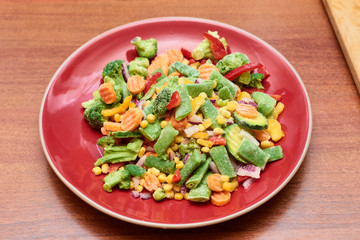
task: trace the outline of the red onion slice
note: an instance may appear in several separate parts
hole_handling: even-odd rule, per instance
[[[133,190],[130,192],[132,196],[136,199],[140,197],[140,193],[135,190]]]
[[[144,200],[148,200],[148,199],[152,198],[152,194],[149,192],[141,192],[140,194],[140,198]]]
[[[209,167],[212,172],[216,173],[220,173],[216,165],[212,160],[209,164]]]
[[[254,178],[250,178],[246,180],[245,180],[242,185],[243,185],[244,189],[248,189],[253,182],[257,180]]]
[[[127,81],[130,77],[130,76],[127,66],[125,62],[123,62],[122,65],[122,72],[125,82],[127,82]]]
[[[138,166],[142,166],[140,167],[144,166],[144,163],[147,156],[143,155],[145,156],[143,156],[138,160],[136,164]]]
[[[238,168],[236,173],[240,176],[248,176],[252,178],[259,179],[260,177],[261,168],[256,166],[252,164],[245,164],[247,165],[243,165]]]
[[[189,137],[198,132],[199,132],[199,129],[198,125],[193,125],[188,128],[184,129],[184,133],[185,133],[187,137]]]

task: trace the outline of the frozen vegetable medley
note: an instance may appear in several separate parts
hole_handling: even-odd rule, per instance
[[[265,93],[262,82],[271,76],[262,63],[253,62],[245,54],[238,52],[231,53],[225,38],[219,36],[218,31],[209,31],[199,35],[199,45],[194,49],[181,48],[158,52],[158,42],[155,38],[145,39],[137,37],[130,42],[136,48],[137,56],[130,62],[117,59],[106,64],[103,69],[101,86],[93,93],[93,98],[83,103],[84,118],[91,127],[101,132],[103,136],[96,143],[103,151],[92,167],[92,171],[103,183],[103,190],[110,193],[114,191],[127,191],[135,198],[162,201],[169,199],[203,202],[209,201],[216,206],[223,206],[231,202],[231,194],[239,188],[248,188],[272,162],[283,158],[282,146],[277,142],[285,136],[278,118],[285,108],[280,95]]]

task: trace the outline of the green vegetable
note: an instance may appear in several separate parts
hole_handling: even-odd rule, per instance
[[[144,57],[136,57],[134,60],[129,63],[129,72],[130,76],[138,75],[144,77],[142,78],[146,78],[147,74],[147,69],[149,66],[149,59]]]
[[[162,129],[159,137],[157,141],[154,145],[155,152],[160,156],[162,156],[166,151],[179,133],[180,132],[176,130],[172,127],[170,122],[168,122],[166,126]]]
[[[100,138],[97,141],[97,145],[103,148],[110,146],[112,146],[116,144],[116,139],[114,137],[110,136],[104,136]]]
[[[253,92],[251,95],[251,96],[255,101],[257,105],[257,110],[265,116],[272,112],[274,109],[276,104],[276,100],[267,94],[262,92]]]
[[[226,86],[224,86],[224,87],[220,89],[218,93],[220,98],[224,100],[227,100],[232,99],[232,96],[230,91],[228,87]]]
[[[192,189],[189,191],[188,200],[196,202],[205,202],[209,200],[212,192],[208,186],[207,183],[207,177],[212,174],[211,172],[207,172],[204,176],[201,181],[196,188]]]
[[[193,50],[192,55],[192,56],[195,60],[199,60],[204,58],[207,59],[214,59],[211,49],[211,44],[209,40],[205,39]],[[217,31],[211,32],[213,31],[208,31],[209,34],[219,39],[219,36]],[[227,44],[225,38],[220,38],[220,40],[223,44],[226,50],[227,47]]]
[[[188,178],[196,169],[201,163],[202,161],[202,157],[199,150],[193,150],[192,154],[184,166],[180,171],[181,179],[180,181],[176,183],[176,185],[181,186],[183,185]]]
[[[230,161],[230,159],[226,150],[225,146],[215,146],[217,147],[212,147],[209,153],[212,159],[215,163],[221,174],[224,175],[228,176],[230,178],[236,177],[236,173]]]
[[[209,167],[209,164],[211,160],[211,158],[207,158],[196,170],[192,175],[186,182],[186,184],[185,184],[187,188],[192,189],[196,188],[201,181],[207,171]]]
[[[141,147],[143,143],[143,141],[142,140],[138,138],[134,138],[131,142],[127,144],[127,148],[130,150],[138,153],[139,152]]]
[[[246,163],[246,161],[241,158],[238,153],[238,149],[243,138],[240,135],[241,128],[236,124],[233,124],[228,126],[223,130],[225,131],[225,135],[224,136],[226,140],[226,146],[229,153],[237,159],[237,160],[241,162]]]
[[[154,110],[153,110],[156,115],[162,115],[166,113],[166,107],[170,101],[172,94],[172,92],[170,88],[168,87],[164,87],[156,97],[154,101],[153,106]]]
[[[179,77],[177,76],[170,76],[168,79],[168,85],[170,89],[175,90],[176,86],[177,88]]]
[[[244,54],[237,52],[227,55],[216,64],[217,69],[219,69],[219,72],[224,75],[229,72],[245,64],[250,63],[250,61],[248,57]]]
[[[238,150],[238,154],[247,162],[259,167],[263,170],[264,170],[266,164],[270,156],[270,155],[266,153],[253,142],[247,138],[243,138],[241,142]]]
[[[183,75],[187,77],[192,77],[196,78],[200,77],[200,72],[194,68],[182,63],[177,61],[178,62],[175,62],[169,67],[176,70],[182,74]]]
[[[178,122],[179,121],[188,116],[188,115],[192,110],[191,106],[191,102],[189,94],[186,86],[184,85],[186,84],[181,84],[176,87],[176,91],[178,91],[180,96],[181,101],[180,105],[176,108],[175,114],[175,118]]]
[[[205,101],[200,108],[201,111],[204,117],[204,119],[206,119],[210,118],[212,121],[212,125],[211,125],[213,129],[220,126],[217,121],[216,119],[219,114],[218,110],[216,108],[207,97],[205,100]]]
[[[152,59],[157,53],[157,40],[153,38],[151,38],[146,40],[142,40],[141,37],[135,37],[131,42],[131,44],[135,45],[139,56],[142,57],[149,58],[147,59]]]
[[[210,97],[211,97],[213,93],[213,88],[214,82],[210,80],[206,80],[202,82],[195,84],[186,84],[186,86],[190,96],[193,98],[197,97],[201,92],[205,92],[209,98]]]
[[[235,97],[238,90],[238,89],[237,85],[227,79],[221,74],[218,71],[214,70],[213,70],[210,75],[209,80],[216,80],[217,82],[217,86],[216,84],[215,90],[219,90],[218,91],[224,87],[228,87],[231,94],[231,96],[230,100],[233,100]]]
[[[264,152],[270,155],[269,160],[268,158],[268,162],[272,162],[283,158],[283,151],[281,146],[279,145],[277,146],[275,146],[263,149]]]
[[[179,146],[179,152],[182,157],[183,157],[187,154],[188,154],[194,150],[195,149],[199,149],[200,151],[200,146],[196,143],[194,139],[190,139],[190,140],[187,144],[181,143]]]
[[[154,167],[162,172],[169,174],[173,174],[174,173],[176,169],[176,165],[174,161],[172,161],[168,160],[153,156],[148,156],[145,160],[144,166],[150,168]]]
[[[133,138],[140,137],[143,135],[138,131],[120,131],[116,132],[111,132],[111,136],[115,138]]]
[[[155,116],[155,121],[152,123],[148,123],[147,127],[145,128],[140,127],[139,130],[142,135],[151,141],[155,141],[159,136],[161,132],[161,126],[160,121],[156,115]],[[153,105],[154,101],[152,101],[149,105],[144,108],[143,111],[146,116],[153,113]]]
[[[112,192],[112,188],[119,184],[119,186],[120,189],[129,189],[130,187],[130,176],[129,171],[125,170],[119,170],[110,173],[104,177],[103,181],[104,181],[103,189],[108,192]]]
[[[234,114],[233,112],[235,122],[239,125],[245,127],[249,129],[260,130],[266,129],[268,126],[268,119],[259,112],[258,111],[258,115],[254,118],[250,118],[244,117],[234,112]]]
[[[125,166],[125,170],[129,171],[130,175],[133,176],[140,177],[140,178],[145,174],[146,170],[143,168],[139,166],[132,164],[128,164]]]
[[[107,76],[114,80],[116,85],[120,86],[122,90],[122,98],[124,99],[131,94],[130,93],[129,91],[128,91],[126,82],[124,80],[122,72],[122,67],[123,61],[121,60],[115,60],[113,61],[108,63],[104,68],[102,74],[103,80]]]
[[[261,82],[264,78],[264,75],[260,73],[253,73],[252,75],[251,73],[250,84],[249,82],[249,87],[251,87],[263,90],[264,88]]]
[[[103,128],[103,124],[107,119],[102,116],[101,111],[107,108],[106,104],[101,101],[91,101],[90,99],[91,103],[87,102],[88,103],[85,103],[86,108],[83,114],[84,118],[89,124],[92,127],[96,129],[101,129],[102,126]]]
[[[165,192],[163,188],[157,188],[154,192],[152,196],[153,196],[153,197],[156,201],[160,201],[164,199],[166,197]]]

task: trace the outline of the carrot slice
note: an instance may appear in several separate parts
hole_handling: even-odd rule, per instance
[[[208,80],[212,71],[214,70],[219,71],[216,67],[215,65],[211,64],[206,64],[206,63],[202,65],[198,68],[198,70],[200,73],[200,78],[204,80]]]
[[[238,104],[238,106],[236,108],[236,112],[240,115],[247,118],[256,118],[258,114],[258,112],[256,108],[254,106],[246,104]]]
[[[165,75],[169,75],[168,74],[169,67],[168,69],[169,63],[169,59],[167,55],[166,54],[162,54],[154,58],[154,59],[149,66],[148,69],[147,73],[148,77],[149,78],[153,72],[157,70],[158,68],[162,68],[161,69]]]
[[[160,183],[159,179],[154,175],[152,174],[150,174],[145,177],[144,186],[149,192],[153,192],[154,191],[158,188],[159,188],[161,184]]]
[[[175,62],[178,61],[182,61],[184,57],[181,51],[177,49],[169,49],[171,50],[167,50],[165,53],[168,57],[169,58],[169,62],[168,64],[169,66]]]
[[[103,126],[105,130],[111,132],[109,131],[114,132],[123,131],[122,126],[120,123],[113,122],[107,121],[103,123]]]
[[[262,141],[260,142],[265,141],[266,141],[270,139],[271,136],[270,135],[267,131],[263,130],[252,130],[252,132],[257,140]]]
[[[145,87],[145,83],[144,78],[138,75],[133,75],[135,76],[130,77],[127,82],[127,87],[129,91],[133,94],[137,94],[143,91]]]
[[[210,189],[215,192],[221,192],[223,191],[221,179],[221,175],[216,173],[216,174],[209,175],[207,178],[207,184]]]
[[[221,191],[223,192],[213,192],[211,196],[211,203],[216,206],[223,206],[229,203],[231,199],[231,193],[226,191]]]
[[[121,122],[121,126],[124,131],[131,131],[138,127],[140,124],[143,117],[143,115],[142,110],[141,110],[138,108],[130,108],[123,116]]]
[[[106,104],[110,104],[114,102],[115,102],[116,98],[116,93],[112,84],[108,83],[105,83],[101,84],[98,90],[101,98]]]

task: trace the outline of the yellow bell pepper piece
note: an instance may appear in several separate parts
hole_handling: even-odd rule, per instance
[[[112,116],[116,114],[121,114],[125,113],[125,112],[129,106],[130,103],[132,99],[132,95],[131,95],[127,97],[126,97],[121,105],[117,107],[109,109],[105,109],[101,111],[101,113],[104,117],[108,117]]]
[[[268,119],[268,128],[266,130],[270,135],[272,140],[275,142],[279,141],[284,135],[285,135],[281,128],[281,125],[277,120],[273,119]]]

